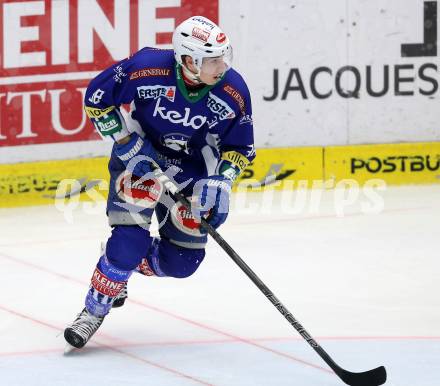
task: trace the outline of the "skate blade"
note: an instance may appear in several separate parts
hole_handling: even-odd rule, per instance
[[[68,343],[67,342],[64,350],[64,355],[67,355],[76,349],[76,348]]]

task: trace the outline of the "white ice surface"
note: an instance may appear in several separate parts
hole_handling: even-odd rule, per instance
[[[101,206],[96,214],[85,213],[81,206],[72,213],[73,222],[69,223],[54,206],[0,210],[0,385],[189,385],[199,384],[252,386],[257,385],[337,386],[343,384],[239,269],[213,241],[209,242],[206,259],[194,276],[185,280],[133,276],[129,284],[129,300],[123,308],[112,311],[99,331],[84,349],[63,357],[64,342],[61,332],[81,309],[92,271],[99,256],[99,243],[110,235]],[[303,210],[286,212],[287,195],[251,194],[243,209],[243,196],[236,195],[232,213],[220,232],[293,314],[341,366],[352,371],[361,371],[381,365],[388,367],[388,386],[440,386],[440,186],[433,186],[389,188],[381,193],[384,200],[383,211],[377,214],[363,214],[360,207],[365,196],[346,208],[346,216],[337,217],[334,205],[336,191],[324,191],[319,202],[308,190]]]

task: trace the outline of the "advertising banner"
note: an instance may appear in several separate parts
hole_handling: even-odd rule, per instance
[[[17,1],[1,0],[0,5],[0,18],[1,22],[0,41],[0,147],[98,140],[99,136],[85,115],[82,105],[86,88],[91,78],[116,61],[124,59],[144,46],[169,47],[174,26],[192,15],[202,13],[218,23],[218,4],[216,0],[207,2],[200,0],[49,0]],[[44,151],[40,155],[42,159],[51,159]],[[114,77],[117,82],[119,75],[116,71]],[[2,158],[0,163],[9,162]],[[24,147],[17,150],[25,152]]]
[[[438,1],[410,0],[331,0],[302,1],[245,2],[248,6],[242,8],[242,16],[232,16],[243,36],[233,36],[241,43],[237,48],[237,61],[251,87],[254,110],[254,118],[259,146],[316,146],[429,141],[440,141],[439,76],[438,23]],[[229,21],[226,17],[221,20],[227,27]]]
[[[201,14],[219,23],[230,36],[234,49],[234,66],[242,73],[250,88],[254,113],[256,148],[369,144],[403,142],[440,141],[439,77],[438,64],[438,1],[414,0],[344,0],[286,1],[239,0],[232,8],[229,0],[202,1],[196,0],[0,0],[0,163],[8,163],[54,159],[107,155],[108,151],[87,119],[82,108],[82,101],[88,82],[101,70],[145,46],[169,48],[174,27],[190,15]],[[121,76],[115,71],[115,82]]]
[[[97,201],[106,199],[109,188],[108,157],[96,157],[67,160],[0,165],[0,207],[28,206],[33,205],[47,205],[55,203],[57,199],[72,198],[76,200]],[[264,149],[258,150],[258,157],[245,170],[236,182],[234,190],[249,191],[260,191],[267,188],[272,189],[295,189],[299,186],[310,188],[315,180],[323,180],[323,149],[318,147],[304,147],[294,151],[290,148]]]
[[[411,144],[396,144],[349,146],[343,146],[325,147],[324,152],[324,172],[325,178],[340,181],[344,179],[353,179],[362,184],[371,179],[381,179],[392,185],[440,183],[440,143],[413,143]]]

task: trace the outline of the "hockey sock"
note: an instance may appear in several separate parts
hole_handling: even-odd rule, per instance
[[[107,258],[104,254],[100,259],[92,276],[91,281],[91,285],[86,297],[85,304],[88,311],[95,316],[105,316],[110,310],[114,299],[123,289],[133,271],[129,271],[121,270],[109,263]]]

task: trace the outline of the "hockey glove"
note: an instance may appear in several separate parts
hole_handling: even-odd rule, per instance
[[[217,175],[204,179],[200,180],[194,185],[191,210],[194,217],[200,221],[201,217],[205,217],[209,224],[216,228],[225,222],[228,215],[229,207],[229,196],[231,191],[232,181],[223,176]]]
[[[157,153],[150,141],[142,138],[136,133],[130,133],[130,142],[123,144],[115,144],[114,152],[124,164],[129,172],[139,177],[142,177],[146,174],[152,172],[153,168],[151,161],[157,162]]]

